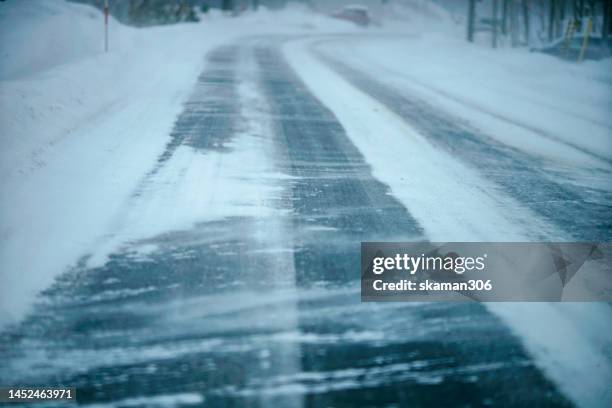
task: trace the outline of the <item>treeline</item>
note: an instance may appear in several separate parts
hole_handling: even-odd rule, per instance
[[[198,22],[198,12],[207,12],[212,8],[233,12],[238,12],[250,9],[256,9],[261,5],[271,8],[283,7],[287,0],[109,0],[109,11],[111,15],[124,24],[139,26],[145,26],[177,23],[182,22]],[[102,10],[105,4],[104,0],[69,0],[74,2],[90,4]]]
[[[606,44],[611,33],[611,26],[612,0],[468,0],[468,12],[467,37],[469,41],[473,41],[477,33],[482,31],[491,33],[492,46],[497,46],[501,38],[508,39],[511,45],[552,43],[570,35],[588,35],[599,38]]]
[[[195,22],[200,21],[194,7],[194,2],[186,0],[108,0],[110,14],[119,21],[125,24],[136,26],[144,26],[170,24],[181,22]],[[68,0],[75,2],[93,5],[101,10],[104,8],[105,0]]]

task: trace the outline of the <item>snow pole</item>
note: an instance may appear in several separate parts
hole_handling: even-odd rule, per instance
[[[589,18],[587,22],[586,29],[584,34],[584,38],[583,43],[580,54],[578,60],[578,62],[582,62],[584,58],[585,52],[588,46],[589,38],[590,34],[592,30],[592,18]]]
[[[108,52],[108,29],[109,11],[109,7],[108,0],[104,0],[104,22],[105,30],[104,28],[105,42],[105,52]]]
[[[576,25],[576,21],[573,17],[569,19],[567,27],[565,34],[564,43],[563,49],[561,55],[565,57],[566,56],[568,55],[570,48],[571,42],[573,38],[576,29],[577,23]]]

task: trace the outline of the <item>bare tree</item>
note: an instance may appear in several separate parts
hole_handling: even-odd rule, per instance
[[[607,47],[608,36],[611,31],[612,4],[612,0],[604,0],[603,11],[602,37],[604,46]]]
[[[227,11],[232,11],[233,9],[233,0],[223,0],[222,5],[222,10]]]
[[[545,8],[546,10],[545,4],[545,0],[540,0],[539,5],[539,14],[538,12],[540,19],[540,26],[542,29],[541,33],[542,31],[543,33],[546,29],[546,17]]]
[[[523,17],[524,29],[525,42],[528,46],[530,43],[530,7],[529,0],[522,0]]]
[[[491,21],[492,27],[492,47],[495,48],[497,47],[498,27],[498,0],[491,0],[493,1],[492,8],[492,23]]]
[[[548,38],[549,42],[552,42],[554,37],[555,31],[554,33],[556,22],[555,23],[556,15],[556,1],[554,0],[549,0],[549,12],[548,33]]]
[[[508,31],[508,14],[509,4],[510,0],[503,0],[502,9],[502,18],[501,31],[503,35],[507,35]]]
[[[474,40],[475,22],[475,14],[476,0],[469,0],[468,9],[468,14],[467,35],[467,39],[469,42],[473,42]]]
[[[511,41],[512,47],[518,46],[519,27],[517,7],[517,0],[510,0],[510,27]]]

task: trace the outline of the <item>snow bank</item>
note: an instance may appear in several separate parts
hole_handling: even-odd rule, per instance
[[[595,407],[612,406],[612,394],[609,383],[612,376],[612,332],[610,328],[612,309],[608,303],[566,303],[558,304],[536,303],[489,303],[488,308],[495,313],[518,334],[528,350],[533,356],[536,363],[566,394],[573,402],[582,407]]]
[[[141,176],[152,164],[165,145],[168,131],[201,67],[203,52],[215,43],[188,41],[196,33],[177,27],[145,31],[126,28],[111,20],[110,52],[104,55],[102,47],[102,15],[94,8],[56,1],[30,1],[2,3],[2,27],[9,25],[13,30],[10,44],[2,37],[2,49],[12,48],[9,57],[15,60],[7,66],[0,84],[0,186],[1,270],[0,317],[6,321],[21,316],[37,292],[48,285],[57,274],[76,261],[105,229]]]
[[[103,50],[102,24],[99,13],[96,9],[84,5],[54,1],[11,1],[0,4],[0,78],[23,77],[42,70],[96,54]]]

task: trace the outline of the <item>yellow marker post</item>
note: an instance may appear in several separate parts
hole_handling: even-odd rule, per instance
[[[592,28],[592,20],[590,17],[587,22],[587,23],[584,40],[578,60],[578,62],[582,62],[583,61],[585,52],[588,46],[589,36],[591,32]]]
[[[574,18],[571,18],[568,22],[567,28],[566,29],[564,41],[564,45],[562,51],[562,56],[567,56],[569,51],[571,41],[573,38],[574,33],[576,29],[576,22]]]

